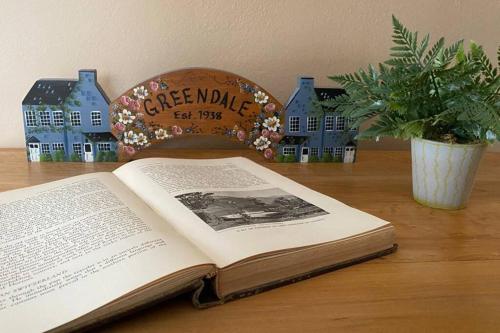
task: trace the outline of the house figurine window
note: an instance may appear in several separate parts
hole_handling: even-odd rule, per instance
[[[283,154],[286,155],[295,155],[296,153],[296,148],[294,147],[284,147],[283,150]]]
[[[50,154],[50,145],[47,143],[42,143],[41,146],[41,153],[44,154]]]
[[[78,156],[81,158],[82,154],[82,147],[81,143],[73,143],[73,152]]]
[[[342,158],[343,152],[343,148],[341,147],[335,147],[334,153],[334,157],[337,158]]]
[[[92,111],[91,114],[91,120],[92,126],[101,126],[102,122],[101,116],[101,112],[99,111]]]
[[[336,129],[337,131],[341,131],[345,130],[346,126],[346,121],[345,117],[341,116],[337,116],[336,119]]]
[[[312,156],[318,157],[319,155],[319,151],[318,147],[311,147],[310,154]]]
[[[50,115],[49,111],[43,111],[39,113],[40,117],[40,125],[43,126],[51,126]]]
[[[329,154],[333,156],[334,150],[334,148],[332,147],[324,147],[323,153],[325,154]]]
[[[111,149],[111,144],[109,143],[98,143],[97,146],[99,151],[110,151]]]
[[[54,126],[63,126],[64,124],[63,112],[61,111],[53,111],[53,118]]]
[[[307,131],[309,132],[313,132],[318,130],[318,121],[317,117],[307,117]]]
[[[334,116],[326,116],[325,119],[325,131],[333,131],[334,129]]]
[[[300,126],[300,118],[297,116],[291,116],[289,119],[289,132],[299,132]]]
[[[75,111],[71,113],[71,125],[74,126],[81,126],[81,116],[79,111]]]
[[[26,126],[29,127],[33,127],[37,126],[36,120],[36,116],[34,111],[28,110],[30,111],[26,111]]]
[[[63,151],[64,149],[64,144],[62,143],[54,143],[53,142],[52,147],[54,151],[61,150]]]

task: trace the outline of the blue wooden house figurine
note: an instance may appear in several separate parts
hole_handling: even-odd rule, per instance
[[[285,130],[284,137],[280,142],[278,149],[280,154],[286,157],[292,155],[296,161],[307,162],[315,159],[324,160],[330,160],[347,163],[355,162],[356,148],[355,137],[358,131],[349,129],[348,120],[339,113],[332,109],[326,109],[315,105],[315,101],[322,101],[345,93],[344,89],[326,88],[314,88],[314,77],[299,77],[296,88],[285,105]]]
[[[43,79],[36,81],[22,102],[26,143],[28,158],[30,162],[49,161],[83,161],[87,162],[116,160],[116,141],[110,131],[110,123],[108,119],[108,108],[110,101],[98,82],[96,70],[80,70],[78,80],[70,79]]]

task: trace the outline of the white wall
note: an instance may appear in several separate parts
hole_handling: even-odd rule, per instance
[[[306,0],[245,0],[241,1],[221,0],[147,0],[91,0],[87,1],[41,0],[0,0],[0,88],[2,103],[0,110],[1,133],[0,147],[23,147],[24,143],[21,109],[21,101],[37,78],[76,78],[78,68],[97,68],[99,81],[112,99],[131,86],[156,74],[184,67],[195,66],[213,67],[237,73],[260,84],[284,102],[293,89],[298,74],[314,75],[319,86],[332,86],[326,75],[354,71],[359,67],[382,61],[387,57],[391,41],[391,13],[395,14],[412,29],[431,33],[433,37],[445,36],[450,42],[461,38],[468,40],[473,39],[483,45],[491,58],[495,59],[500,30],[500,0],[469,1],[445,0],[380,0],[376,1],[364,0]],[[385,148],[401,147],[400,143],[391,140],[375,146]]]

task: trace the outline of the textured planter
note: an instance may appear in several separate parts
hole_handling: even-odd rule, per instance
[[[435,208],[450,209],[460,209],[465,207],[469,197],[473,184],[475,175],[477,168],[486,148],[486,144],[450,144],[415,138],[411,139],[412,163],[413,191],[413,198],[421,204]]]

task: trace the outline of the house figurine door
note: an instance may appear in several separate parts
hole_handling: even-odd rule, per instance
[[[30,160],[34,162],[39,162],[40,160],[40,154],[39,143],[29,143],[29,148]]]
[[[309,147],[302,147],[301,151],[300,162],[303,163],[307,163],[308,161],[309,151]]]
[[[94,160],[92,145],[91,143],[85,143],[84,146],[84,158],[85,162],[93,162]]]
[[[344,159],[343,163],[353,163],[354,161],[355,151],[355,147],[353,146],[346,146],[345,148]]]

